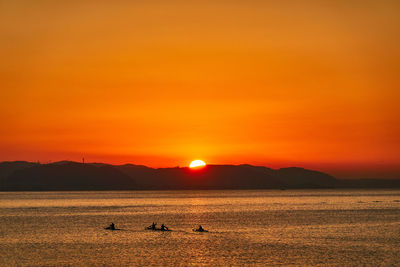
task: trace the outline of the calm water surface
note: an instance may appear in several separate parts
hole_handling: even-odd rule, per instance
[[[33,266],[172,265],[334,265],[338,266],[381,265],[387,266],[400,265],[400,191],[352,191],[338,190],[266,191],[148,191],[102,192],[0,192],[0,266]],[[174,232],[153,232],[144,230],[145,226],[149,225],[154,221],[167,224]],[[112,221],[123,231],[104,231]],[[191,230],[201,224],[210,233],[196,233]]]

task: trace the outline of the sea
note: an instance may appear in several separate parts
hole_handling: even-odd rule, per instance
[[[65,192],[0,192],[0,266],[280,266],[400,266],[400,190],[215,190],[211,191],[109,191]],[[163,223],[173,231],[167,232],[144,230],[154,221],[158,227]],[[113,222],[118,230],[104,230]],[[209,232],[193,232],[200,225]]]

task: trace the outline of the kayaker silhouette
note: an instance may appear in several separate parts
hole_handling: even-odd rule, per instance
[[[193,231],[198,232],[208,232],[208,231],[204,229],[200,224],[197,229],[192,229]]]
[[[113,222],[110,224],[110,229],[113,230],[115,230],[115,226]]]

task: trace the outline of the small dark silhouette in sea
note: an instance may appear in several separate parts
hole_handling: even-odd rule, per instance
[[[208,230],[205,230],[200,224],[199,227],[197,229],[193,229],[193,231],[198,232],[208,232]]]
[[[116,230],[121,230],[116,228],[114,223],[112,222],[110,225],[110,226],[103,228],[106,230],[113,230],[111,231]]]
[[[145,230],[160,231],[173,231],[171,230],[166,226],[163,223],[160,228],[157,228],[156,225],[158,224],[153,222],[152,225],[149,226],[145,228]]]

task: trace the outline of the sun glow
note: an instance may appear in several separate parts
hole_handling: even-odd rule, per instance
[[[191,162],[189,166],[191,168],[201,167],[206,165],[206,163],[204,161],[200,160],[195,160]]]

